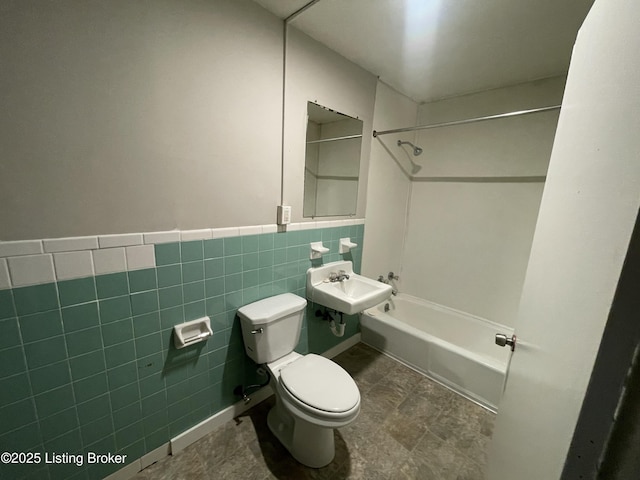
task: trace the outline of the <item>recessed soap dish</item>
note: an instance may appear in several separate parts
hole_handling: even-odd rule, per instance
[[[203,341],[214,334],[210,325],[210,318],[206,316],[201,318],[174,326],[174,345],[177,350]]]
[[[345,254],[350,252],[350,250],[358,246],[356,243],[350,241],[352,240],[348,237],[344,237],[346,238],[340,238],[339,243],[339,253],[341,254]]]
[[[314,242],[310,243],[311,250],[310,255],[310,259],[315,260],[313,259],[318,259],[322,258],[322,255],[329,252],[331,250],[328,248],[324,247],[324,245],[320,242]]]

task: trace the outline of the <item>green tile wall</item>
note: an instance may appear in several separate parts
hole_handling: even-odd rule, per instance
[[[238,400],[232,392],[235,385],[259,382],[253,362],[245,356],[236,311],[242,305],[288,291],[305,297],[305,271],[310,267],[309,242],[322,241],[332,253],[324,256],[324,262],[353,259],[355,271],[360,271],[364,225],[155,245],[157,268],[98,276],[0,291],[0,451],[69,453],[104,452],[127,454],[130,462],[168,441],[173,437]],[[123,465],[41,465],[0,465],[0,478],[100,479]],[[326,323],[314,317],[316,306],[309,304],[297,351],[321,353],[359,331],[358,317],[348,318],[345,338],[333,337]],[[172,326],[205,315],[210,315],[214,334],[208,341],[178,351],[172,347]],[[360,246],[347,256],[338,254],[338,240],[349,236]]]

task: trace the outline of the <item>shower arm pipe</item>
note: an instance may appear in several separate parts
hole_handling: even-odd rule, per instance
[[[559,109],[560,109],[562,105],[553,105],[555,106],[550,106],[527,110],[522,110],[487,116],[455,121],[409,127],[380,131],[373,131],[373,138],[383,135],[413,131],[431,129],[457,125],[460,125],[498,119],[531,114]]]
[[[323,143],[327,142],[345,140],[358,138],[362,138],[363,136],[362,134],[359,134],[355,135],[351,135],[339,137],[330,138],[317,140],[309,141],[306,142],[306,144],[312,144]]]

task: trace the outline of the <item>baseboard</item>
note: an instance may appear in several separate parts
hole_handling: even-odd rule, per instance
[[[240,401],[220,411],[177,436],[171,439],[169,443],[163,445],[108,476],[103,480],[128,480],[134,476],[143,469],[169,455],[177,453],[205,436],[220,426],[238,416],[271,396],[274,392],[267,386],[251,394],[251,402],[245,405],[244,401]],[[347,350],[361,341],[361,334],[357,333],[321,354],[327,358],[332,358]]]
[[[271,387],[267,386],[251,394],[251,402],[245,405],[244,401],[240,401],[208,418],[191,428],[177,436],[171,439],[171,454],[175,454],[208,434],[218,427],[238,416],[254,406],[258,404],[273,394]]]
[[[327,358],[332,358],[336,356],[354,346],[361,341],[361,334],[358,332],[337,345],[333,347],[321,354],[323,356]]]

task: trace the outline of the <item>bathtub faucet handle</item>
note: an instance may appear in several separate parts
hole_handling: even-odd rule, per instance
[[[388,273],[388,279],[389,281],[394,280],[399,280],[399,276],[394,274],[394,272],[392,271]]]

